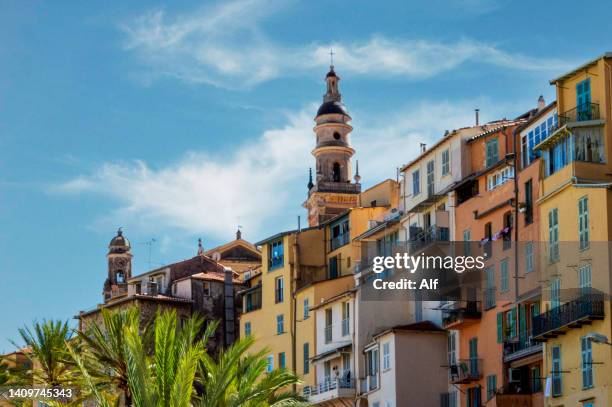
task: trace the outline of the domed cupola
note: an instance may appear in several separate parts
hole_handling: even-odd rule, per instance
[[[110,241],[109,246],[109,253],[125,253],[129,251],[131,247],[129,240],[124,236],[121,228],[119,228],[115,237]]]

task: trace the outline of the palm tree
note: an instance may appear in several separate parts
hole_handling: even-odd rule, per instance
[[[84,345],[80,354],[71,348],[71,353],[81,373],[83,382],[100,406],[107,407],[118,401],[109,396],[112,392],[112,388],[123,389],[127,406],[146,407],[154,406],[163,407],[190,407],[194,379],[198,363],[205,353],[205,345],[216,328],[216,324],[211,324],[199,339],[203,320],[195,316],[184,321],[179,330],[175,311],[158,312],[154,324],[154,342],[149,344],[148,334],[144,334],[139,325],[139,314],[137,308],[125,311],[117,312],[104,312],[104,327],[91,329],[89,333],[80,335]]]
[[[204,355],[200,368],[200,383],[203,391],[196,404],[199,407],[234,407],[243,406],[248,407],[302,405],[304,400],[294,393],[282,391],[290,386],[299,383],[299,379],[292,373],[284,369],[279,369],[267,372],[268,363],[266,359],[267,349],[253,354],[248,353],[254,342],[251,336],[239,340],[227,349],[220,352],[216,360],[209,355]]]
[[[114,312],[105,309],[101,310],[102,324],[91,324],[86,331],[79,331],[78,336],[81,346],[79,358],[86,368],[91,380],[97,387],[99,391],[119,395],[124,401],[126,405],[131,405],[131,394],[129,389],[127,362],[125,351],[126,346],[124,333],[125,329],[139,329],[140,314],[137,308],[133,307],[124,311]],[[143,341],[146,349],[149,345],[149,330],[146,326],[141,333],[144,337]]]
[[[71,331],[67,322],[49,320],[45,320],[41,323],[35,321],[32,328],[26,327],[19,329],[19,333],[23,341],[30,350],[26,355],[29,358],[32,365],[31,370],[21,370],[16,372],[16,380],[27,380],[52,387],[70,383],[74,378],[71,371],[73,363],[69,356],[66,344],[71,338]],[[20,347],[13,342],[18,348]]]

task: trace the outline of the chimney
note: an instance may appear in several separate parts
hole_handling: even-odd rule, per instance
[[[236,337],[236,310],[234,297],[233,276],[233,270],[228,267],[224,267],[224,322],[223,326],[224,330],[224,345],[227,347],[234,343]]]
[[[475,109],[475,125],[478,126],[479,124],[479,109],[477,109],[479,108]]]
[[[423,154],[426,150],[426,144],[424,143],[420,143],[421,154],[422,152]]]
[[[546,105],[545,103],[545,99],[544,99],[543,95],[539,95],[541,96],[538,99],[537,106],[537,110],[540,111],[544,109]]]

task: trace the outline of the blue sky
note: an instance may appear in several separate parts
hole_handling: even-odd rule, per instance
[[[68,318],[99,303],[104,280],[106,245],[120,225],[133,243],[135,272],[195,255],[198,236],[208,248],[233,238],[237,225],[242,225],[244,238],[254,241],[294,225],[306,192],[307,172],[312,163],[313,117],[324,90],[323,78],[329,63],[329,49],[333,47],[344,99],[354,119],[353,141],[365,186],[395,175],[395,168],[415,156],[418,142],[432,142],[446,130],[472,123],[474,108],[479,107],[485,120],[514,116],[534,106],[540,93],[549,101],[555,96],[547,80],[611,48],[603,39],[610,38],[609,4],[591,1],[589,7],[575,7],[575,3],[557,1],[553,7],[544,3],[479,0],[393,2],[349,1],[319,2],[240,0],[220,3],[185,1],[161,2],[48,2],[0,1],[0,285],[0,352],[13,349],[6,338],[16,338],[16,328],[37,318]],[[145,242],[155,238],[150,260]]]

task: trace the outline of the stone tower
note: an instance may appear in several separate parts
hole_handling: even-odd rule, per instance
[[[357,206],[359,194],[361,190],[360,177],[357,171],[354,177],[354,182],[351,181],[352,173],[351,159],[355,152],[351,146],[349,137],[353,128],[350,124],[351,118],[346,108],[342,102],[342,96],[339,90],[340,77],[335,73],[333,64],[326,76],[327,91],[323,97],[323,102],[316,113],[314,130],[316,137],[316,146],[312,153],[316,160],[316,177],[313,183],[311,169],[308,187],[308,197],[304,205],[308,212],[308,221],[310,226],[316,226],[325,221],[332,218],[346,209]]]
[[[103,293],[105,302],[116,296],[125,294],[127,289],[127,281],[131,276],[132,258],[130,242],[123,234],[121,228],[117,232],[117,234],[111,241],[109,245],[109,251],[107,255],[108,265],[108,276],[105,282]]]

